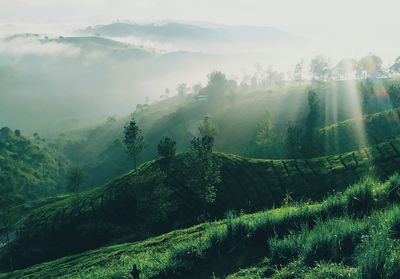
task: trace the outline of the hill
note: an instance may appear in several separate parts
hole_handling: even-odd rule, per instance
[[[334,154],[351,151],[360,149],[361,144],[361,140],[358,132],[361,128],[364,132],[365,140],[367,144],[376,144],[394,138],[400,134],[400,127],[399,123],[400,109],[389,109],[381,112],[370,114],[357,118],[353,118],[324,127],[321,131],[324,141],[324,147],[326,154]]]
[[[143,24],[119,22],[106,25],[100,25],[86,28],[83,33],[102,36],[119,37],[129,36],[166,42],[181,41],[203,43],[229,43],[238,42],[250,44],[259,43],[277,44],[280,43],[299,43],[306,40],[295,36],[277,28],[270,27],[248,26],[231,26],[207,24],[192,24],[172,22],[157,24]]]
[[[356,152],[307,160],[264,160],[248,159],[236,156],[216,153],[212,159],[220,165],[221,181],[217,186],[215,202],[203,212],[198,200],[198,194],[189,187],[188,171],[184,162],[185,154],[178,155],[171,172],[165,173],[158,160],[144,164],[136,171],[131,172],[104,186],[82,194],[78,198],[72,197],[36,210],[27,218],[18,232],[17,240],[11,246],[14,267],[21,267],[102,246],[108,243],[139,240],[154,235],[196,224],[206,216],[210,218],[221,218],[230,210],[253,212],[280,205],[287,195],[296,200],[305,199],[320,200],[329,193],[342,190],[359,179],[372,167],[378,176],[387,177],[398,169],[400,154],[400,139]],[[3,256],[3,269],[5,257],[10,259],[10,255]]]
[[[47,146],[37,138],[32,140],[23,136],[20,131],[11,131],[9,128],[5,127],[0,130],[0,187],[10,186],[15,192],[31,199],[36,197],[52,195],[60,191],[68,163],[64,156],[57,150]]]
[[[293,273],[298,278],[396,278],[400,273],[399,255],[400,193],[398,186],[400,182],[400,175],[394,175],[384,182],[378,181],[369,175],[342,193],[336,193],[317,203],[295,203],[287,204],[282,207],[253,214],[232,215],[223,220],[201,224],[188,229],[174,231],[170,233],[138,242],[119,244],[67,257],[11,273],[0,274],[1,278],[77,278],[129,278],[133,267],[140,273],[140,278],[208,278],[212,277],[243,278],[293,278]]]

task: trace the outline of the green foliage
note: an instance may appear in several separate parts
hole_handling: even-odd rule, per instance
[[[210,117],[206,116],[203,120],[199,127],[198,126],[199,133],[202,138],[207,137],[212,137],[214,138],[218,133],[218,129],[216,125],[216,124],[211,121]]]
[[[171,162],[176,152],[176,141],[175,141],[168,137],[166,137],[161,140],[160,141],[157,147],[158,151],[158,155],[165,161],[167,162]]]
[[[67,191],[75,193],[78,199],[78,195],[80,188],[80,187],[83,182],[85,176],[85,172],[79,167],[74,167],[67,171]]]
[[[130,156],[134,159],[135,169],[137,166],[137,157],[144,147],[144,139],[142,135],[142,131],[138,126],[134,118],[132,118],[132,119],[124,128],[124,143],[126,146],[129,157]]]

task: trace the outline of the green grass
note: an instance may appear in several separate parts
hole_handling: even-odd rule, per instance
[[[323,128],[320,132],[323,135],[324,149],[325,154],[335,154],[357,150],[361,147],[360,140],[360,136],[357,132],[360,128],[358,127],[363,127],[366,138],[366,142],[371,145],[376,144],[393,139],[400,134],[400,109],[390,109],[384,111],[362,116],[363,117],[349,119],[344,121],[335,123]]]
[[[142,241],[111,246],[63,258],[4,275],[5,278],[45,278],[52,277],[69,278],[127,278],[134,263],[141,271],[141,278],[208,278],[212,276],[238,278],[262,278],[268,275],[274,278],[397,278],[400,267],[399,254],[399,239],[392,233],[400,215],[400,208],[397,204],[399,200],[390,199],[388,193],[393,189],[391,185],[400,181],[397,175],[382,183],[370,177],[364,179],[344,192],[335,194],[318,203],[303,203],[289,204],[283,207],[253,214],[241,214],[236,217],[230,215],[227,219],[201,224],[188,229],[174,231],[161,236]],[[369,189],[372,194],[372,203],[368,206],[369,210],[351,206],[351,198],[362,188]],[[378,277],[368,277],[369,273]]]
[[[159,173],[157,160],[141,165],[137,172],[131,172],[102,187],[80,194],[78,200],[73,197],[62,200],[34,211],[25,221],[18,232],[18,239],[13,245],[14,266],[19,268],[110,244],[140,240],[176,229],[191,226],[199,222],[200,213],[193,194],[184,184],[184,175],[180,163],[184,153],[178,156],[174,170],[167,182]],[[228,210],[242,211],[249,213],[281,205],[282,200],[288,195],[295,200],[320,200],[330,193],[343,191],[346,187],[364,175],[370,166],[374,166],[374,172],[379,177],[386,177],[397,170],[400,156],[392,146],[400,146],[400,139],[356,152],[305,160],[271,160],[249,159],[233,155],[216,153],[214,159],[221,163],[221,182],[217,188],[217,201],[207,210],[211,220],[222,218]],[[355,189],[347,202],[348,211],[357,214],[365,214],[374,202],[370,190],[364,188]],[[335,207],[329,208],[331,215],[341,211],[342,202]],[[387,193],[396,199],[396,191]]]

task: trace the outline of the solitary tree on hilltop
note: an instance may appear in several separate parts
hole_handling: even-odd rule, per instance
[[[137,164],[137,158],[139,153],[143,150],[144,146],[144,139],[142,135],[142,131],[137,124],[134,118],[132,118],[132,119],[124,128],[124,143],[126,146],[128,155],[133,158],[134,162],[134,166],[136,170]]]

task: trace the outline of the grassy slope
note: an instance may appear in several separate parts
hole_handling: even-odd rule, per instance
[[[19,233],[19,241],[15,249],[16,261],[22,267],[30,261],[40,262],[97,247],[125,237],[125,241],[132,241],[142,239],[151,235],[164,233],[171,230],[189,226],[198,222],[198,206],[192,199],[192,195],[182,184],[183,177],[178,166],[172,175],[173,179],[169,183],[168,188],[177,189],[173,197],[179,206],[161,218],[157,215],[160,209],[167,205],[169,201],[159,200],[157,196],[152,196],[159,189],[165,189],[157,179],[153,180],[151,177],[157,167],[157,162],[150,162],[141,166],[136,177],[132,172],[103,187],[81,194],[78,201],[72,197],[36,210],[25,222]],[[297,160],[277,161],[248,159],[232,155],[219,154],[214,157],[222,162],[222,183],[218,186],[217,200],[209,212],[213,218],[220,218],[229,210],[243,210],[247,212],[253,212],[279,205],[288,192],[295,199],[303,199],[319,200],[331,192],[340,191],[363,176],[368,168],[373,166],[378,176],[388,176],[398,169],[400,158],[400,139],[371,148],[345,154],[308,160]],[[99,231],[106,231],[105,235],[99,235],[100,242],[92,242]],[[145,206],[140,207],[140,197],[149,197]],[[45,250],[34,254],[36,247],[40,247]],[[28,254],[28,258],[24,258],[24,254]]]
[[[233,217],[220,221],[202,224],[188,229],[174,231],[164,235],[139,242],[111,246],[49,262],[9,274],[3,274],[3,278],[130,278],[129,273],[134,263],[141,271],[141,278],[197,278],[224,277],[230,275],[230,278],[293,278],[293,273],[298,278],[398,278],[400,270],[400,228],[400,208],[397,204],[400,200],[400,177],[396,175],[382,183],[368,176],[344,192],[335,194],[319,203],[294,204],[258,213]]]
[[[371,114],[358,118],[354,118],[333,124],[321,129],[321,133],[323,136],[326,154],[334,154],[346,152],[359,149],[360,145],[360,139],[358,133],[357,134],[358,127],[363,127],[365,130],[366,139],[368,144],[377,144],[395,137],[400,134],[400,127],[399,123],[400,109],[391,109],[382,112]]]
[[[66,159],[57,151],[46,147],[41,144],[32,141],[22,136],[15,136],[13,132],[7,128],[1,128],[0,133],[0,185],[4,184],[8,184],[12,186],[16,192],[28,196],[34,196],[55,193],[58,186],[63,178],[67,164]]]

